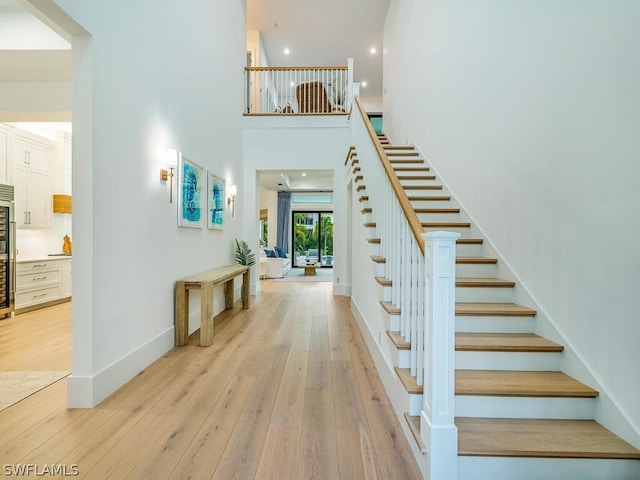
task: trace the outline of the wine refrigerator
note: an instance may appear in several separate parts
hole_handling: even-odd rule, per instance
[[[9,185],[4,185],[0,184],[0,319],[9,317],[15,309],[15,285],[16,275],[15,271],[16,263],[16,225],[14,217],[14,187]]]

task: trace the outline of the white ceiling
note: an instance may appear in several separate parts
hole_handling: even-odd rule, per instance
[[[306,171],[300,170],[289,170],[285,171],[259,171],[258,184],[267,190],[274,191],[332,191],[334,185],[333,174],[333,170],[310,170]]]
[[[367,81],[367,87],[361,87],[361,96],[382,97],[382,31],[390,0],[324,0],[320,2],[309,0],[247,0],[247,28],[251,31],[255,30],[260,31],[265,49],[271,66],[345,66],[348,58],[354,58],[354,82]],[[284,55],[284,48],[290,48],[290,55]],[[373,56],[370,52],[372,46],[378,50]]]
[[[247,0],[247,29],[260,31],[264,48],[272,66],[331,66],[346,65],[347,58],[354,58],[354,82],[367,82],[367,87],[361,87],[361,96],[382,97],[382,31],[390,0],[325,0],[321,3],[309,0]],[[69,44],[33,16],[14,0],[0,0],[0,81],[62,81],[71,79],[71,54]],[[331,171],[314,170],[301,177],[302,171],[266,172],[260,175],[261,185],[270,190],[327,190],[333,188],[333,175]],[[290,55],[284,55],[284,47],[290,48]],[[376,54],[369,53],[372,46],[378,50]]]

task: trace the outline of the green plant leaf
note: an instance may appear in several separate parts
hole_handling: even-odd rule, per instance
[[[251,250],[246,242],[242,240],[239,241],[235,239],[236,244],[235,257],[236,262],[240,265],[250,266],[255,264],[255,254],[251,252]]]

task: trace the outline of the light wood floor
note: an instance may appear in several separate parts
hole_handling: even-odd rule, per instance
[[[252,297],[250,310],[233,309],[216,317],[213,346],[197,347],[197,332],[186,347],[174,348],[93,410],[66,409],[66,381],[60,381],[0,413],[0,457],[2,463],[77,464],[82,478],[103,479],[319,479],[415,479],[422,478],[362,338],[349,311],[349,298],[331,296],[332,283],[262,281],[260,297]],[[15,354],[5,342],[11,335],[0,321],[0,351],[5,352],[10,366]],[[60,348],[68,339],[69,331],[61,333]]]

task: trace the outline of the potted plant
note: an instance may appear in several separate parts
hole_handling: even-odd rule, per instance
[[[246,242],[242,240],[239,241],[235,239],[236,246],[235,253],[235,258],[236,262],[240,265],[247,266],[251,266],[255,264],[255,254],[251,250]]]

